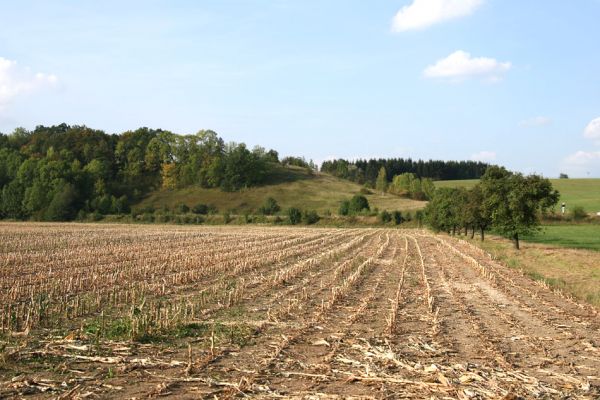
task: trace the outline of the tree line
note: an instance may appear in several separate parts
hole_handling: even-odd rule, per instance
[[[462,188],[437,188],[431,200],[425,210],[426,221],[431,228],[437,231],[444,231],[453,234],[464,230],[466,235],[470,229],[473,238],[477,229],[480,233],[482,241],[486,231],[490,229],[512,240],[516,248],[519,249],[519,240],[522,236],[539,230],[540,224],[540,217],[556,205],[559,199],[559,192],[554,190],[550,181],[538,175],[530,175],[526,176],[509,171],[502,167],[490,166],[481,178],[479,183],[470,189]]]
[[[202,130],[193,135],[179,135],[167,130],[142,128],[120,134],[110,134],[83,126],[70,126],[64,123],[56,126],[38,126],[32,132],[19,127],[7,135],[0,133],[0,217],[17,219],[68,220],[76,218],[79,213],[117,214],[129,212],[129,206],[148,192],[160,188],[177,188],[192,185],[233,191],[263,183],[279,161],[277,152],[257,146],[251,150],[243,143],[226,143],[214,131]]]
[[[393,158],[389,159],[375,159],[350,161],[343,159],[337,159],[323,162],[321,166],[321,171],[331,174],[337,177],[345,179],[361,184],[366,184],[372,187],[375,185],[379,171],[383,168],[387,171],[387,175],[390,180],[395,176],[407,173],[413,174],[419,178],[430,178],[434,180],[447,180],[478,179],[482,176],[489,164],[476,161],[467,161],[417,160],[398,158]]]

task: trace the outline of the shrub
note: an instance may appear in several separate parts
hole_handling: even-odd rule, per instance
[[[182,214],[186,213],[190,211],[189,207],[185,204],[184,203],[180,203],[175,206],[175,212],[181,214]]]
[[[269,220],[266,219],[269,218],[265,215],[263,214],[253,215],[253,222],[256,223],[265,223]]]
[[[223,213],[223,220],[224,224],[229,224],[231,221],[231,215],[229,211],[227,211]]]
[[[124,195],[115,200],[114,209],[114,211],[118,214],[127,214],[130,212],[130,208],[128,199],[126,195]]]
[[[365,196],[361,195],[355,195],[349,200],[345,200],[341,202],[340,206],[338,211],[339,215],[345,216],[350,215],[355,215],[360,213],[369,211],[370,209],[368,201]]]
[[[253,222],[253,218],[251,212],[248,210],[244,210],[242,213],[242,222],[247,224]]]
[[[76,220],[79,221],[85,221],[87,218],[87,214],[84,209],[80,209],[77,214]]]
[[[192,212],[195,214],[199,214],[204,215],[208,214],[209,210],[209,207],[205,204],[201,203],[198,203],[192,208]]]
[[[280,211],[281,209],[277,202],[274,198],[270,197],[268,198],[267,198],[264,204],[259,209],[259,213],[263,214],[264,215],[272,215]]]
[[[148,223],[154,222],[154,214],[148,213],[143,213],[141,217],[141,220],[144,222],[150,222]]]
[[[89,217],[92,221],[96,222],[101,220],[105,217],[102,214],[97,211],[95,211],[89,215]]]
[[[155,208],[151,205],[147,205],[147,206],[134,210],[131,211],[132,215],[135,216],[147,213],[151,213],[150,214],[155,212]]]
[[[352,213],[359,213],[363,211],[364,210],[370,210],[369,204],[368,201],[365,196],[361,195],[356,195],[354,196],[353,196],[349,203],[349,212]]]
[[[338,211],[339,215],[345,216],[349,215],[350,211],[350,202],[347,200],[345,200],[341,202],[341,203]]]
[[[387,223],[391,222],[392,218],[392,216],[388,211],[384,210],[379,214],[379,218],[382,223]]]
[[[418,223],[418,224],[420,228],[422,224],[424,219],[424,215],[423,210],[417,210],[415,213],[415,218]]]
[[[113,209],[114,197],[107,195],[103,195],[103,196],[92,199],[92,205],[95,209],[95,210],[104,215],[110,214],[114,211]]]
[[[161,223],[165,223],[170,222],[171,218],[172,218],[171,215],[167,214],[156,214],[155,217],[155,222]]]
[[[571,213],[573,220],[577,221],[581,221],[587,218],[587,213],[583,207],[579,206],[576,206],[572,209]]]
[[[395,211],[392,213],[392,217],[395,225],[400,225],[404,220],[401,211]]]
[[[364,187],[360,189],[359,193],[363,195],[369,195],[374,193],[369,189],[365,187]]]
[[[293,208],[289,208],[287,212],[290,224],[295,225],[301,222],[302,217],[302,213],[301,212],[298,208],[292,207]]]
[[[320,218],[316,211],[312,210],[310,211],[304,211],[302,218],[303,222],[308,225],[311,225],[317,223],[320,219]]]

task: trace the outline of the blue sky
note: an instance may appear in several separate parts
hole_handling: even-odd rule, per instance
[[[333,157],[401,157],[447,159],[482,159],[527,173],[536,172],[553,178],[560,172],[582,177],[600,177],[600,99],[599,0],[560,1],[556,0],[385,0],[139,1],[33,1],[3,2],[0,11],[0,132],[9,133],[16,127],[58,123],[83,124],[113,133],[144,126],[167,129],[180,133],[193,133],[201,129],[214,129],[226,140],[274,148],[284,155],[301,155],[319,161]]]

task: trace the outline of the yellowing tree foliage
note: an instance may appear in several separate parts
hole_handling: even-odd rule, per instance
[[[166,163],[162,164],[161,168],[162,188],[167,189],[175,189],[177,186],[177,175],[176,164],[172,163]]]

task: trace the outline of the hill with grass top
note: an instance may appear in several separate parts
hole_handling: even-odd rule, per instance
[[[186,204],[189,208],[199,203],[215,206],[219,212],[229,211],[234,213],[255,212],[265,203],[266,199],[270,197],[274,198],[283,210],[292,207],[308,210],[314,210],[322,214],[329,212],[336,213],[342,201],[362,192],[369,201],[371,209],[407,211],[421,209],[427,204],[423,201],[417,201],[394,195],[377,193],[373,189],[366,192],[363,186],[325,173],[312,172],[305,168],[290,166],[280,166],[272,172],[267,184],[230,192],[226,192],[216,188],[203,188],[195,186],[170,190],[163,189],[152,192],[132,208],[137,209],[151,208],[158,209],[165,207],[172,210],[179,204]]]

